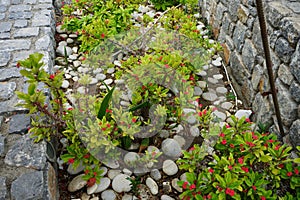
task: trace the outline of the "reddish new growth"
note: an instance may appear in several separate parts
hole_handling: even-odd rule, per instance
[[[234,190],[230,189],[231,188],[226,188],[226,189],[225,193],[231,196],[234,196],[235,193]]]
[[[76,161],[75,160],[74,158],[70,158],[68,161],[69,164],[72,164]]]

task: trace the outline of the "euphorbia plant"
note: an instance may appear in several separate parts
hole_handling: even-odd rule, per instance
[[[179,184],[185,191],[179,196],[184,199],[267,199],[288,198],[291,193],[299,199],[300,193],[300,178],[299,173],[300,167],[296,165],[290,157],[290,151],[292,148],[281,144],[277,139],[276,134],[253,132],[250,127],[252,122],[244,118],[238,119],[232,116],[230,123],[223,127],[219,135],[219,138],[215,146],[215,153],[213,156],[213,161],[209,163],[206,169],[200,168],[194,168],[187,173],[187,181],[180,181]],[[203,160],[200,156],[199,163]],[[282,187],[288,187],[287,191]]]

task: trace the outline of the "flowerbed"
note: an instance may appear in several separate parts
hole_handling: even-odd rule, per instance
[[[65,94],[66,90],[62,88],[65,72],[58,70],[51,74],[43,71],[42,54],[33,54],[27,59],[18,63],[22,67],[21,74],[26,77],[29,84],[27,93],[18,92],[18,97],[25,102],[21,105],[28,109],[30,114],[39,114],[33,117],[30,132],[37,142],[54,138],[67,140],[61,152],[61,159],[75,170],[80,167],[80,187],[71,187],[72,180],[68,188],[69,192],[75,192],[86,187],[88,193],[93,194],[105,178],[103,164],[110,168],[127,168],[131,173],[125,174],[131,186],[128,190],[117,190],[113,180],[111,185],[119,195],[128,192],[141,199],[145,195],[142,191],[150,191],[150,197],[162,197],[165,191],[158,191],[157,187],[148,176],[147,172],[163,168],[163,172],[170,176],[185,174],[181,179],[175,182],[179,187],[176,192],[166,193],[175,198],[188,199],[289,199],[299,195],[299,168],[290,157],[291,148],[280,144],[275,135],[252,130],[250,119],[232,117],[225,126],[220,127],[211,114],[215,108],[203,106],[201,100],[193,94],[193,88],[201,78],[196,73],[200,72],[202,67],[221,47],[212,41],[199,30],[193,8],[195,1],[179,2],[172,2],[173,7],[166,10],[171,1],[153,1],[156,8],[166,11],[156,13],[150,11],[147,3],[140,1],[93,1],[76,0],[70,5],[65,5],[62,9],[64,13],[63,28],[77,34],[80,42],[81,59],[88,66],[95,70],[99,67],[103,70],[116,69],[114,80],[120,80],[110,87],[103,81],[102,88],[91,84],[92,78],[88,73],[82,75],[79,80],[72,83],[75,89],[82,88],[84,92],[74,92],[71,97]],[[166,150],[166,146],[176,145],[175,136],[183,138],[184,143],[180,149],[190,149],[182,152]],[[181,172],[168,173],[164,166],[167,160],[172,165],[176,160]],[[50,99],[45,95],[45,91],[37,89],[41,83],[52,92]],[[66,69],[69,64],[66,47],[64,51]],[[142,9],[148,10],[142,16],[136,12]],[[149,189],[142,189],[145,180]],[[167,138],[161,137],[162,133],[168,133]],[[130,101],[122,101],[125,97]],[[143,28],[137,26],[137,21]],[[116,167],[112,161],[117,161]],[[208,153],[211,148],[215,149]],[[163,186],[163,182],[158,183]]]

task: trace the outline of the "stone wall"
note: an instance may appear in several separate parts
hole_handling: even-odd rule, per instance
[[[278,133],[277,124],[271,95],[266,95],[270,89],[265,61],[255,0],[200,0],[201,9],[202,15],[212,27],[212,32],[215,38],[221,43],[224,48],[222,55],[233,80],[234,86],[246,107],[250,107],[254,110],[253,120],[260,122],[272,124],[272,130]],[[269,1],[263,0],[264,4],[267,23],[269,40],[276,87],[278,90],[278,98],[286,136],[284,138],[285,142],[290,143],[294,146],[300,145],[300,43],[300,2],[296,0]]]

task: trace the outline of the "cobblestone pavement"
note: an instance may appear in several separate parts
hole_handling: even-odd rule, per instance
[[[55,31],[54,8],[51,0],[0,0],[0,200],[11,199],[56,199],[56,178],[54,169],[46,158],[46,143],[34,144],[29,135],[24,135],[30,123],[30,117],[24,114],[24,110],[16,106],[18,102],[15,92],[17,90],[23,90],[25,87],[23,78],[19,75],[19,70],[16,66],[17,61],[25,58],[32,53],[38,51],[44,54],[44,62],[50,71],[55,54],[54,47],[54,35]]]

